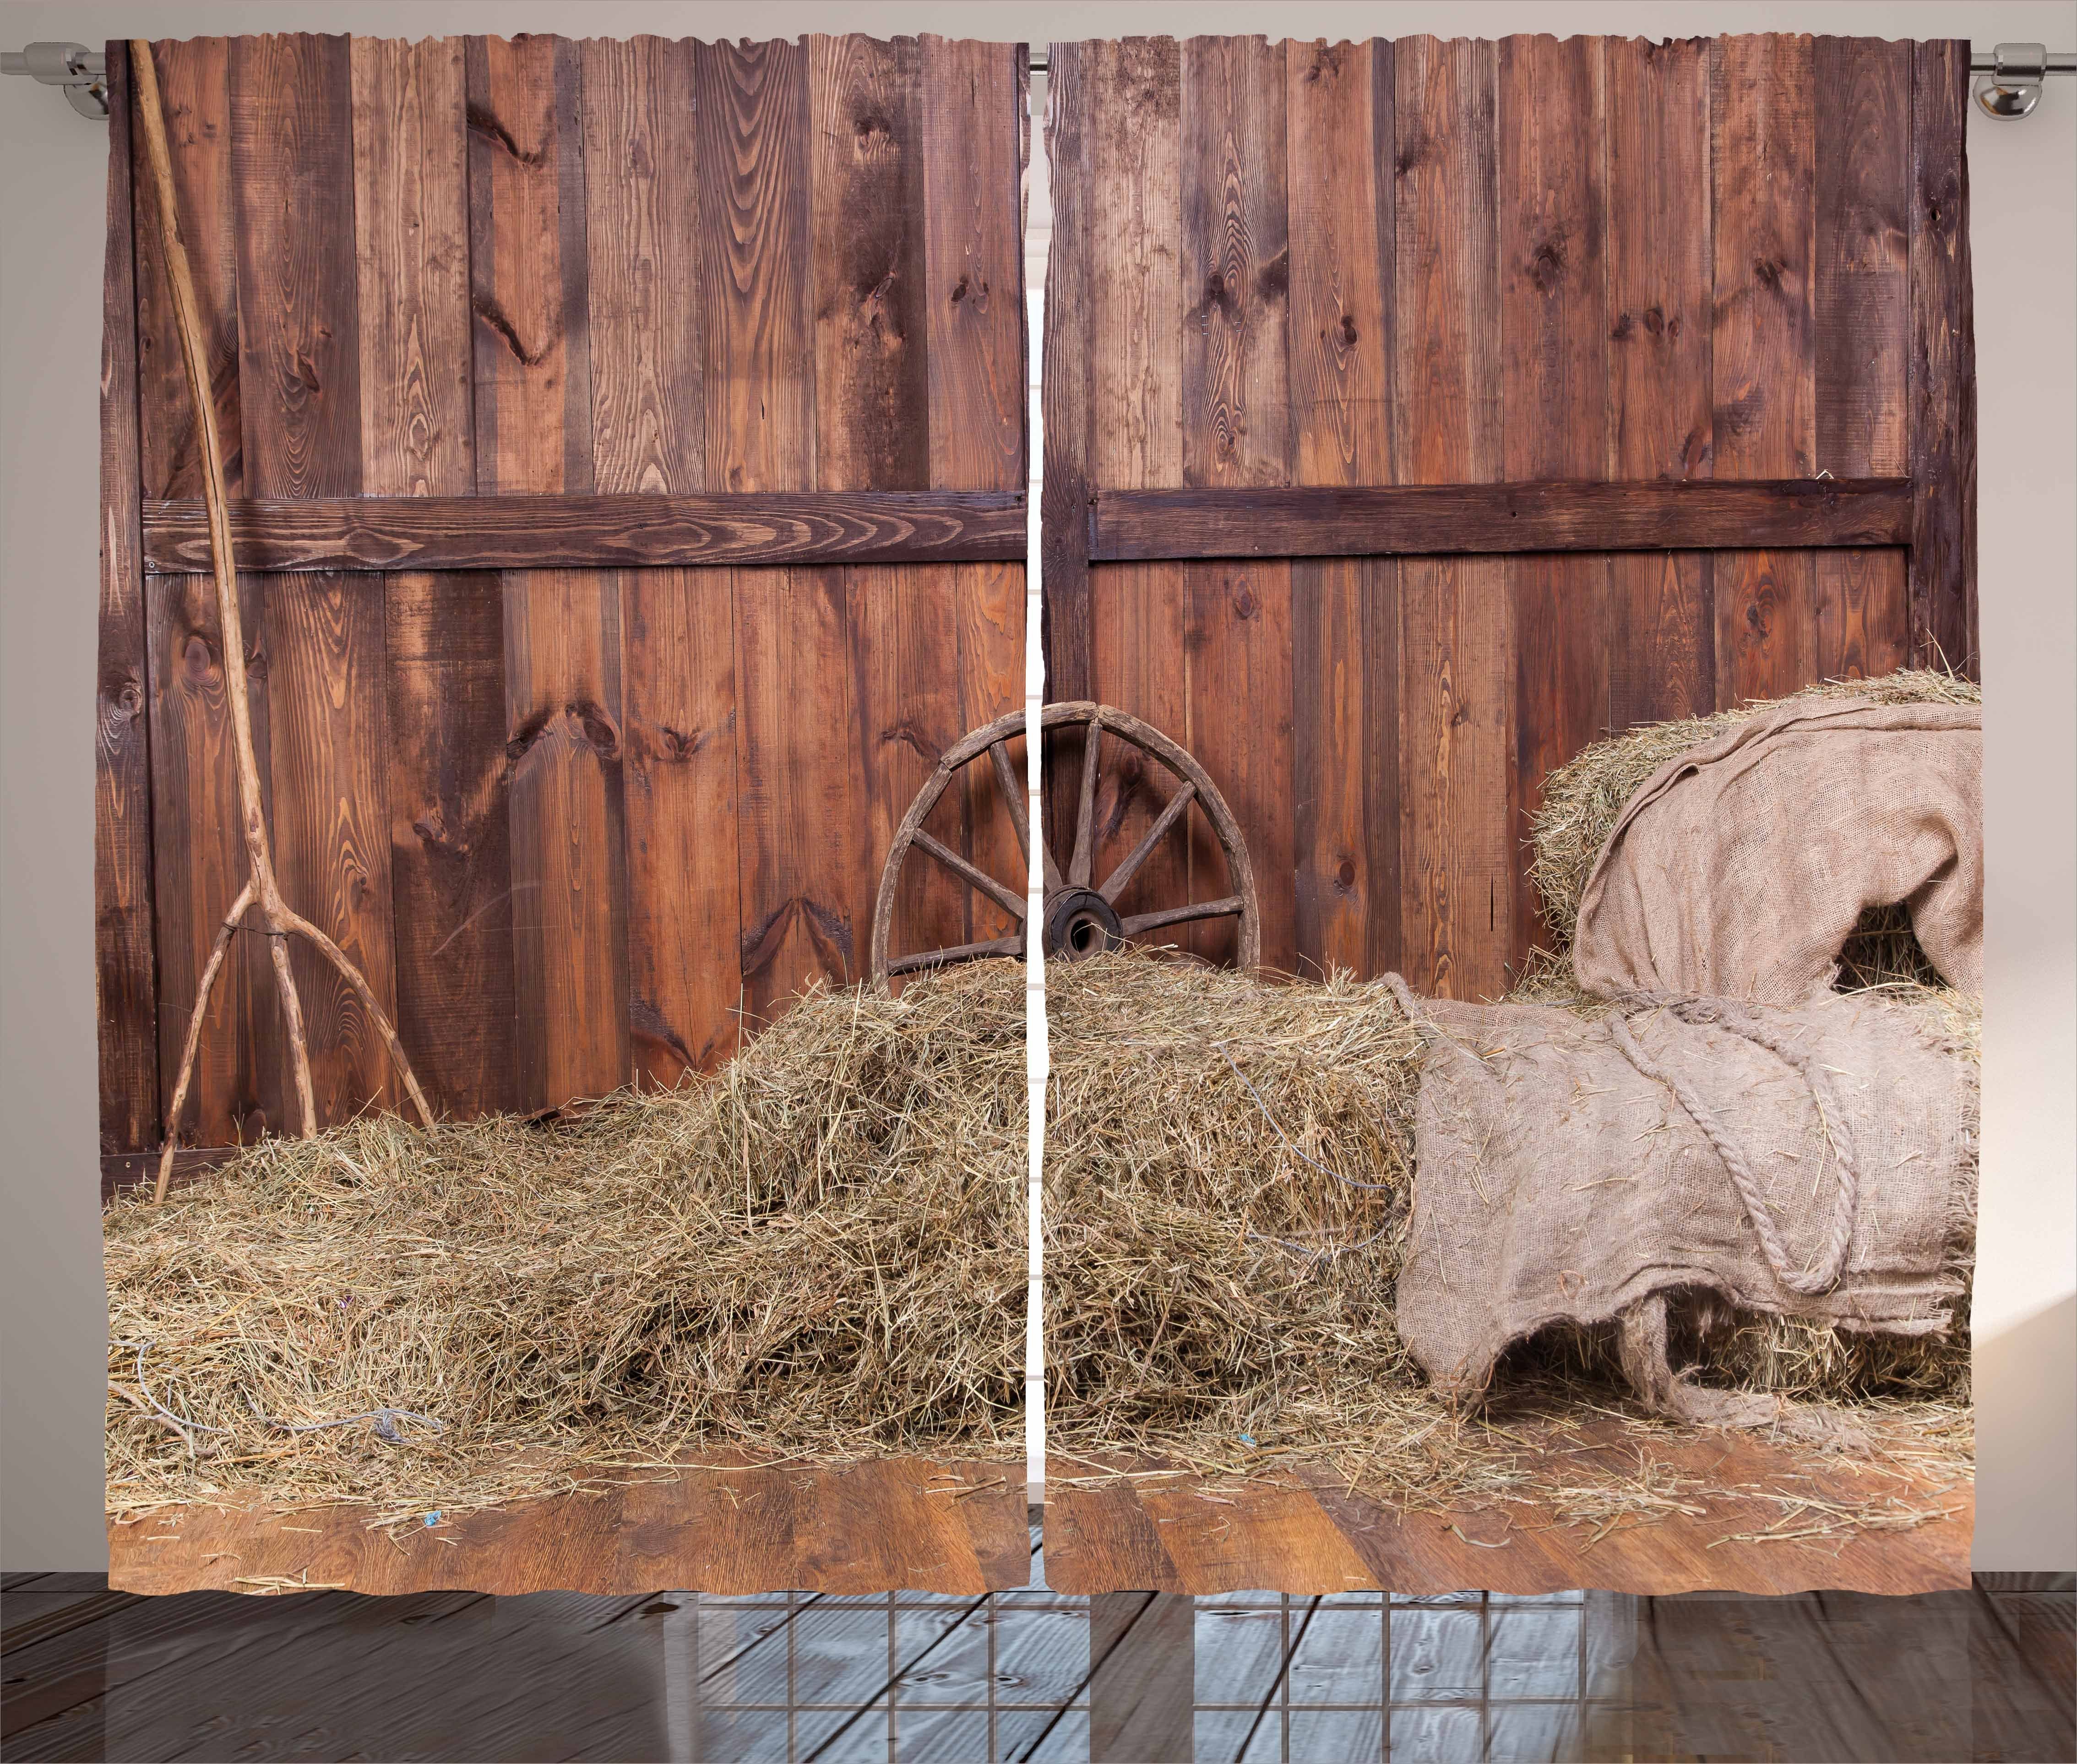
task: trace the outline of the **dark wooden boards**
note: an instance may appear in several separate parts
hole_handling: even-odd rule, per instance
[[[1703,479],[1509,482],[1334,488],[1097,491],[1089,501],[1090,558],[1096,562],[1174,558],[1440,555],[1748,548],[1761,540],[1780,548],[1899,546],[1909,541],[1915,501],[1908,477],[1803,479],[1734,482]]]
[[[160,1114],[145,609],[137,512],[141,489],[137,312],[131,181],[131,90],[127,44],[113,44],[109,60],[110,129],[101,373],[101,556],[95,713],[95,940],[100,1142],[103,1155],[142,1150],[157,1142]]]
[[[362,956],[440,1109],[530,1108],[714,1066],[810,982],[857,980],[886,837],[944,746],[1013,706],[1022,690],[1022,563],[1026,544],[1022,203],[1026,80],[1014,45],[845,36],[763,45],[532,37],[394,40],[299,36],[159,44],[183,215],[211,343],[247,597],[256,737],[289,896]],[[130,968],[156,971],[156,1004],[110,975],[106,996],[160,1019],[110,1095],[112,1154],[145,1151],[160,1135],[156,1093],[218,920],[242,880],[192,428],[148,212],[123,181],[119,204],[135,263],[135,438],[107,431],[135,476],[118,501],[139,511],[105,601],[110,636],[135,623],[138,699],[160,768],[133,742],[148,892],[103,876],[104,939],[131,938]],[[206,1034],[189,1140],[210,1145],[284,1125],[279,1042],[262,945],[242,937]],[[391,1094],[357,1013],[324,981],[315,1017],[326,1117]],[[939,834],[1014,884],[1021,860],[992,775],[951,793]],[[909,929],[959,942],[1001,926],[940,876]],[[102,722],[117,740],[125,676],[113,649]]]
[[[1913,44],[1909,242],[1908,448],[1916,494],[1910,570],[1910,652],[1916,665],[1946,664],[1973,677],[1980,671],[1977,609],[1976,408],[1966,127],[1970,104],[1970,52],[1967,42],[1950,40]]]
[[[660,1587],[735,1595],[791,1589],[855,1595],[894,1589],[976,1595],[1026,1584],[1030,1570],[1022,1462],[942,1465],[913,1458],[872,1458],[845,1467],[746,1465],[725,1456],[687,1464],[674,1475],[616,1481],[497,1509],[444,1515],[436,1526],[373,1527],[371,1510],[348,1505],[277,1512],[239,1508],[160,1508],[131,1522],[110,1522],[110,1587],[131,1592],[159,1593],[212,1588],[250,1593],[288,1591],[287,1582],[389,1596],[458,1587],[496,1596],[541,1591],[645,1595]]]
[[[1048,271],[1048,692],[1120,703],[1191,747],[1234,797],[1263,889],[1265,956],[1272,967],[1400,968],[1417,987],[1478,997],[1502,992],[1545,934],[1525,844],[1545,774],[1606,732],[1788,692],[1819,677],[1877,675],[1931,653],[1934,600],[1919,540],[1947,547],[1939,618],[1967,626],[1961,505],[1971,500],[1960,82],[1946,48],[1780,35],[1650,43],[1614,38],[1277,44],[1250,37],[1062,46],[1052,81],[1058,219]],[[1269,100],[1266,69],[1282,63],[1282,106]],[[1195,867],[1158,887],[1195,889]]]
[[[1127,1588],[1203,1596],[1259,1587],[1309,1596],[1386,1589],[1400,1595],[1443,1594],[1469,1587],[1525,1596],[1588,1587],[1655,1596],[1703,1589],[1780,1595],[1817,1587],[1900,1595],[1967,1587],[1974,1502],[1971,1485],[1914,1491],[1946,1514],[1906,1531],[1867,1529],[1799,1540],[1751,1537],[1778,1524],[1786,1500],[1820,1490],[1819,1499],[1863,1499],[1898,1492],[1897,1483],[1824,1453],[1751,1435],[1708,1433],[1655,1440],[1650,1453],[1667,1476],[1697,1475],[1736,1495],[1696,1496],[1662,1518],[1613,1526],[1559,1522],[1531,1475],[1518,1506],[1401,1512],[1351,1493],[1329,1471],[1301,1467],[1276,1483],[1191,1475],[1103,1477],[1088,1462],[1059,1461],[1049,1467],[1046,1574],[1055,1591],[1094,1595]],[[1542,1473],[1557,1483],[1618,1464],[1637,1475],[1638,1448],[1609,1423],[1588,1422]],[[1159,1468],[1151,1460],[1118,1469]]]

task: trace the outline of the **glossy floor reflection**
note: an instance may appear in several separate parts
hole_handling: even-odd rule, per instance
[[[1839,1594],[1775,1600],[1700,1595],[1656,1600],[1595,1593],[1518,1600],[1470,1593],[1439,1598],[1112,1596],[1089,1601],[1043,1591],[1035,1571],[1031,1588],[984,1597],[652,1595],[637,1599],[433,1594],[385,1600],[324,1592],[270,1600],[213,1593],[139,1600],[84,1575],[9,1575],[4,1593],[4,1755],[9,1758],[669,1758],[762,1764],[980,1764],[980,1761],[1342,1764],[1342,1760],[1688,1759],[2066,1760],[2077,1756],[2077,1643],[2070,1576],[1985,1578],[1973,1591],[1900,1600]]]

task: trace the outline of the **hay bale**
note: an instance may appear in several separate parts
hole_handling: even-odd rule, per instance
[[[1562,959],[1569,955],[1582,892],[1599,854],[1630,797],[1666,762],[1724,732],[1779,701],[1756,701],[1735,710],[1642,726],[1592,745],[1544,779],[1541,803],[1532,819],[1532,855],[1529,870],[1549,933],[1551,954]],[[1848,947],[1846,965],[1877,983],[1886,979],[1928,980],[1934,976],[1899,908],[1867,914]],[[1878,679],[1826,681],[1805,689],[1792,698],[1858,697],[1878,703],[1982,701],[1980,686],[1949,673],[1909,669]]]
[[[243,1488],[275,1500],[354,1500],[456,1509],[544,1491],[602,1467],[727,1446],[830,1460],[879,1451],[1014,1452],[1021,1447],[1026,1238],[1026,1110],[1022,970],[990,963],[909,986],[898,1000],[856,991],[805,999],[721,1073],[665,1094],[621,1093],[552,1125],[505,1117],[417,1129],[392,1116],[363,1119],[310,1141],[271,1138],[155,1208],[137,1191],[113,1203],[103,1220],[110,1314],[108,1502],[114,1510]],[[281,1429],[389,1407],[442,1423],[397,1422],[401,1444],[381,1444],[370,1421],[294,1434]],[[195,1425],[173,1426],[154,1404]]]

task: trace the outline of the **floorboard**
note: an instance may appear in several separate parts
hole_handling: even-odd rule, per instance
[[[310,1589],[394,1595],[457,1587],[506,1596],[547,1591],[633,1596],[667,1586],[735,1595],[792,1588],[858,1596],[899,1588],[975,1595],[1026,1584],[1028,1546],[1022,1464],[939,1466],[920,1459],[896,1458],[836,1467],[750,1466],[717,1462],[497,1509],[381,1523],[391,1515],[351,1506],[282,1510],[197,1506],[157,1508],[132,1521],[110,1523],[110,1585],[123,1592],[160,1594],[204,1590],[281,1594]]]
[[[1251,1587],[1315,1596],[1388,1589],[1397,1594],[1439,1593],[1469,1587],[1522,1596],[1585,1587],[1655,1596],[1707,1589],[1773,1596],[1823,1588],[1896,1596],[1967,1587],[1974,1513],[1972,1486],[1909,1485],[1850,1462],[1751,1435],[1666,1435],[1650,1448],[1655,1481],[1662,1486],[1688,1478],[1737,1495],[1684,1493],[1660,1517],[1621,1517],[1612,1525],[1558,1522],[1550,1496],[1529,1487],[1525,1504],[1455,1512],[1399,1512],[1343,1488],[1324,1467],[1299,1466],[1273,1482],[1099,1474],[1159,1467],[1156,1461],[1058,1462],[1049,1469],[1047,1580],[1055,1590],[1090,1596],[1130,1590],[1213,1596]],[[1845,1529],[1798,1537],[1817,1523],[1796,1501],[1864,1501],[1874,1496],[1945,1515],[1904,1530]],[[1636,1447],[1619,1429],[1587,1426],[1570,1440],[1561,1473],[1569,1479],[1636,1473]]]

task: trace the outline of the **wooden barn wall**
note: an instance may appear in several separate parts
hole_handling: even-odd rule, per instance
[[[1782,693],[1809,681],[1938,659],[1975,672],[1973,421],[1963,136],[1968,46],[1778,35],[1663,43],[1592,37],[1305,44],[1233,37],[1055,45],[1049,136],[1057,208],[1047,296],[1046,551],[1049,694],[1116,703],[1172,734],[1206,765],[1243,825],[1261,894],[1264,963],[1288,971],[1401,970],[1417,989],[1467,998],[1503,992],[1541,935],[1524,841],[1545,772],[1606,732]],[[1476,535],[1453,555],[1087,563],[1081,522],[1107,490],[1823,476],[1914,480],[1912,547],[1478,555]],[[1202,866],[1222,892],[1217,851],[1177,849],[1134,885],[1177,900]],[[1231,949],[1230,928],[1200,944],[1214,957]]]
[[[401,42],[297,35],[160,43],[154,48],[235,498],[1022,488],[1026,479],[1021,201],[1026,149],[1024,52],[1007,44],[835,36],[752,44],[486,38]],[[888,837],[943,747],[1018,702],[1022,681],[1022,565],[1004,564],[256,575],[244,577],[253,718],[283,888],[368,973],[437,1106],[454,1113],[542,1107],[717,1063],[806,984],[861,978]],[[214,930],[244,876],[214,597],[209,578],[141,572],[137,504],[201,494],[200,462],[119,44],[107,280],[98,891],[104,1154],[152,1147]],[[283,1050],[259,937],[241,937],[208,1019],[185,1142],[216,1145],[285,1125]],[[323,1119],[398,1100],[378,1038],[333,972],[298,951]],[[1004,929],[934,880],[905,904],[908,935],[955,943]],[[982,777],[940,809],[939,836],[968,851],[1005,825]]]

